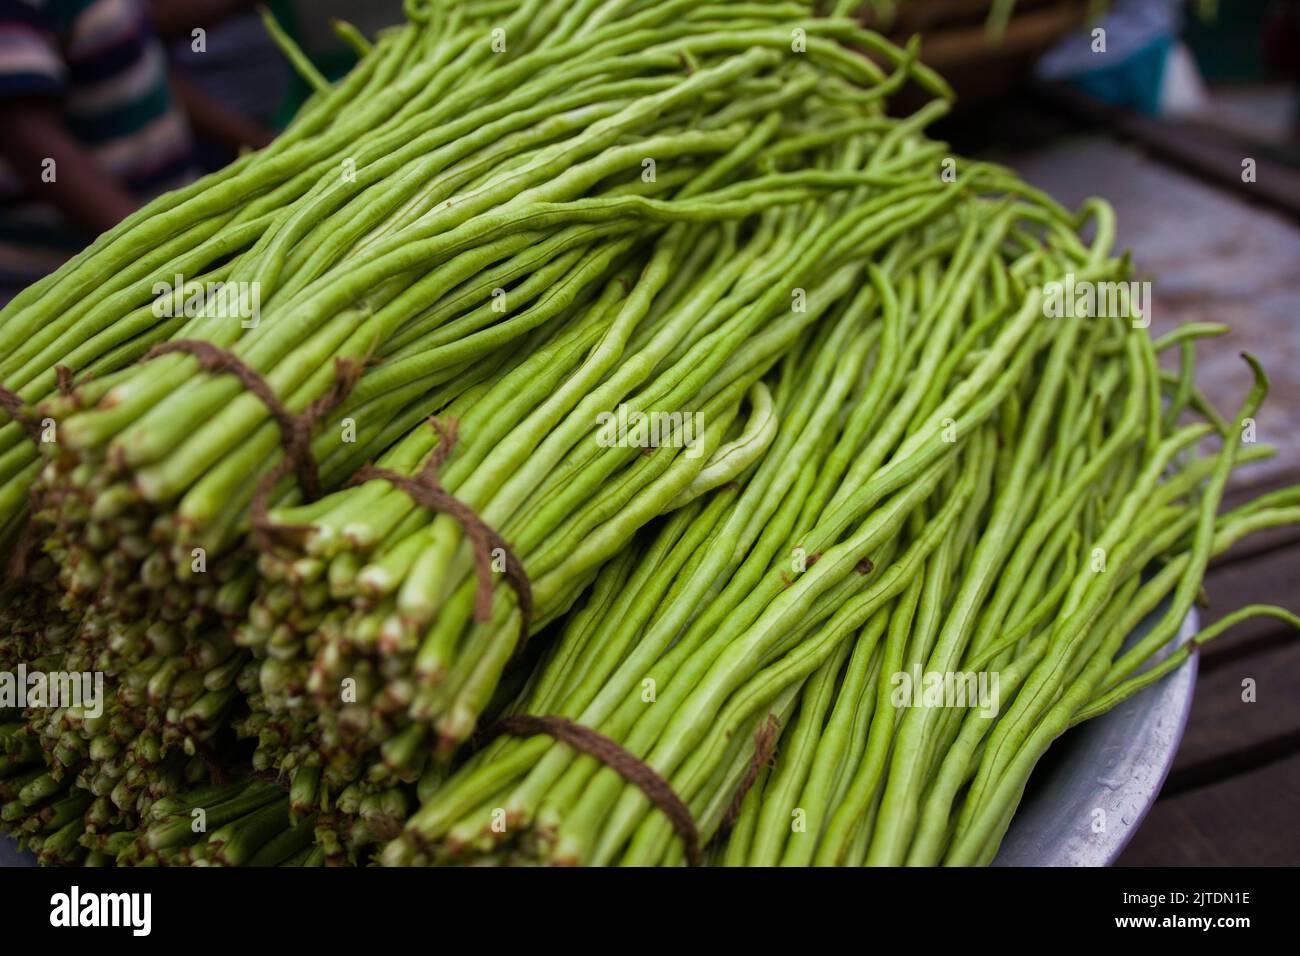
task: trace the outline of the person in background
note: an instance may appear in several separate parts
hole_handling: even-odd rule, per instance
[[[291,67],[265,28],[260,14],[250,9],[233,13],[206,27],[200,43],[193,35],[195,28],[182,20],[173,26],[162,19],[161,13],[155,13],[155,21],[168,44],[173,86],[195,128],[198,149],[196,157],[204,173],[216,170],[233,160],[244,145],[253,144],[286,117],[281,112],[289,98],[293,77]],[[282,26],[289,30],[289,25],[277,10]],[[223,109],[213,111],[212,104],[217,102]]]
[[[256,4],[251,0],[0,0],[0,263],[0,306],[24,287],[57,268],[94,238],[155,196],[195,179],[194,136],[198,133],[230,147],[259,147],[270,141],[270,131],[226,109],[169,69],[163,38],[186,36]]]

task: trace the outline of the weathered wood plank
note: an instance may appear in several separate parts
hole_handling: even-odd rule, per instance
[[[1210,604],[1202,610],[1202,624],[1210,624],[1244,605],[1257,603],[1278,605],[1300,615],[1300,548],[1289,547],[1263,553],[1213,568],[1206,578],[1205,591]],[[1286,624],[1273,618],[1259,618],[1243,622],[1205,647],[1202,656],[1203,665],[1213,668],[1215,660],[1223,656],[1239,657],[1242,648],[1272,636],[1265,646],[1288,643],[1295,636]]]
[[[1196,694],[1186,730],[1167,789],[1175,789],[1216,774],[1231,773],[1242,764],[1252,763],[1253,750],[1290,734],[1300,734],[1300,639],[1272,652],[1255,655],[1203,670],[1197,683]]]
[[[1297,795],[1300,791],[1300,753],[1248,773],[1156,803],[1118,862],[1119,866],[1235,866],[1254,865],[1293,866],[1300,863],[1300,827],[1297,823]]]
[[[1225,553],[1212,560],[1210,567],[1214,570],[1238,562],[1275,554],[1293,547],[1300,551],[1300,527],[1284,527],[1254,534],[1236,544]],[[1276,473],[1261,482],[1236,482],[1230,485],[1224,497],[1221,510],[1225,512],[1241,506],[1263,495],[1288,487],[1300,484],[1300,470],[1289,470]]]
[[[1153,333],[1159,335],[1187,321],[1228,323],[1230,334],[1198,344],[1198,380],[1203,392],[1226,416],[1234,412],[1250,387],[1250,371],[1238,355],[1246,350],[1260,357],[1273,380],[1269,399],[1257,417],[1257,440],[1277,446],[1276,458],[1247,466],[1234,476],[1233,489],[1293,483],[1300,474],[1300,324],[1294,320],[1300,309],[1300,227],[1293,221],[1180,172],[1108,137],[1090,134],[1018,152],[993,151],[993,157],[1009,164],[1029,180],[1071,208],[1094,194],[1106,198],[1117,210],[1117,248],[1132,248],[1139,277],[1153,280]]]

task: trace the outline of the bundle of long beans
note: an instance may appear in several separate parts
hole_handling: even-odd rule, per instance
[[[209,302],[174,334],[228,348],[297,414],[322,398],[334,381],[339,359],[380,363],[332,413],[312,447],[323,487],[337,486],[401,432],[492,371],[503,350],[557,319],[565,297],[553,296],[503,321],[483,297],[498,290],[527,305],[563,274],[573,297],[604,276],[644,236],[673,221],[729,220],[835,189],[906,181],[906,166],[855,175],[816,170],[767,175],[750,160],[790,111],[831,80],[866,111],[916,69],[901,52],[882,46],[900,64],[893,79],[825,38],[855,31],[840,21],[817,21],[798,63],[776,51],[789,43],[791,8],[743,8],[721,28],[720,10],[665,2],[605,27],[594,3],[567,12],[536,2],[521,5],[500,27],[525,49],[507,60],[474,43],[482,29],[449,20],[415,25],[368,58],[377,84],[389,59],[424,53],[405,75],[376,98],[347,93],[354,107],[320,130],[311,113],[268,153],[184,200],[165,201],[140,225],[104,239],[48,294],[12,307],[5,329],[21,336],[47,322],[88,276],[114,268],[131,247],[214,209],[277,201],[263,232],[237,254],[226,240],[167,260],[127,289],[136,294],[187,266],[203,275],[202,255],[222,261],[222,281],[259,290],[262,316],[251,330]],[[238,617],[252,583],[251,565],[238,551],[259,481],[281,463],[284,423],[234,375],[196,376],[191,356],[167,354],[84,384],[52,406],[62,453],[45,466],[36,490],[40,519],[53,525],[46,543],[70,600],[93,604],[118,639],[114,665],[132,664],[199,639],[211,612]],[[70,318],[66,314],[17,349],[15,362]],[[279,500],[300,495],[290,476],[276,486]],[[101,322],[98,312],[69,331],[81,335]],[[646,160],[666,166],[663,175],[639,176]],[[344,422],[356,429],[355,441],[339,440]],[[673,262],[667,256],[654,262],[660,274]],[[610,334],[631,332],[626,318]],[[299,170],[310,162],[314,185]]]
[[[1096,715],[1178,665],[1192,644],[1136,678],[1129,676],[1174,637],[1194,598],[1208,557],[1250,531],[1296,521],[1300,490],[1290,489],[1216,519],[1224,482],[1238,454],[1240,429],[1264,397],[1263,371],[1236,422],[1220,423],[1222,450],[1207,459],[1183,455],[1215,425],[1175,426],[1181,409],[1161,407],[1155,353],[1222,328],[1188,328],[1157,343],[1123,320],[1043,319],[1043,286],[1071,271],[1100,280],[1126,278],[1126,263],[1108,259],[1109,213],[1098,205],[1095,245],[1020,246],[1016,218],[1057,217],[1052,208],[971,209],[951,258],[940,255],[942,286],[926,295],[926,264],[873,271],[884,323],[873,373],[854,396],[868,339],[829,332],[792,377],[807,388],[782,420],[781,436],[748,483],[669,520],[655,538],[605,569],[516,710],[559,716],[599,731],[647,762],[689,807],[702,840],[719,831],[770,727],[786,727],[775,768],[746,793],[721,859],[734,864],[989,862],[1037,757],[1070,723]],[[564,743],[541,739],[495,741],[434,790],[383,858],[392,864],[477,858],[601,864],[681,862],[692,849],[639,786]],[[914,672],[1001,675],[993,715],[973,701],[947,709],[896,701],[896,676]],[[1172,599],[1147,637],[1117,658],[1121,641],[1172,592]],[[1295,618],[1272,608],[1248,608],[1195,638],[1202,642],[1252,612]],[[791,555],[818,559],[801,574]],[[1141,575],[1157,559],[1163,567],[1146,582]]]
[[[262,765],[294,768],[326,760],[326,782],[334,792],[364,772],[375,789],[411,780],[422,771],[430,720],[444,758],[470,735],[518,644],[521,628],[542,626],[568,607],[594,572],[642,524],[676,499],[725,480],[748,461],[734,450],[739,441],[752,457],[762,449],[742,435],[727,443],[724,462],[711,462],[743,394],[831,301],[824,291],[852,280],[850,270],[823,279],[810,267],[813,255],[860,256],[940,210],[954,198],[928,175],[935,148],[900,150],[914,124],[883,118],[878,100],[914,68],[902,51],[887,51],[900,64],[894,78],[875,80],[855,66],[837,77],[838,55],[814,41],[811,61],[832,67],[822,74],[805,62],[773,63],[752,101],[696,102],[688,117],[668,119],[660,144],[680,144],[695,131],[740,127],[721,157],[684,170],[676,165],[654,177],[660,187],[685,171],[691,175],[662,213],[687,222],[576,255],[557,243],[528,248],[529,263],[555,287],[531,312],[559,318],[530,356],[453,398],[447,412],[459,422],[459,442],[448,452],[440,445],[440,483],[507,538],[532,584],[530,618],[502,592],[487,621],[470,620],[480,582],[457,520],[429,515],[403,490],[378,481],[310,505],[276,511],[272,519],[305,532],[300,549],[264,557],[262,567],[272,586],[262,589],[241,642],[265,650],[261,701],[246,728],[260,738]],[[591,443],[597,417],[626,403],[638,413],[659,409],[709,422],[694,455],[668,447],[645,459],[634,447],[599,448]],[[840,203],[835,197],[780,212],[758,186],[799,182],[859,187],[837,226],[840,246],[815,248],[804,229],[830,221]],[[420,428],[394,454],[399,472],[413,470],[434,443],[434,432]],[[725,68],[737,58],[717,60],[715,36],[689,66],[693,80]],[[321,709],[317,727],[303,710],[304,659],[314,660],[311,688]],[[810,288],[811,308],[790,312],[789,297],[800,280]],[[846,78],[876,85],[838,107]],[[813,110],[838,124],[816,133],[799,124]],[[477,279],[477,301],[497,281],[489,274]],[[361,695],[338,707],[345,680]],[[643,140],[628,156],[660,153]],[[694,225],[717,218],[740,220],[736,226]],[[755,337],[762,324],[783,314],[788,318]],[[744,42],[771,42],[772,33],[746,35]],[[780,202],[803,198],[785,189]]]
[[[923,133],[943,99],[904,119],[886,116],[885,99],[910,80],[943,97],[947,89],[906,50],[797,2],[449,0],[408,4],[409,23],[370,42],[344,27],[362,62],[332,88],[283,40],[317,93],[277,144],[143,210],[0,314],[0,378],[12,420],[0,430],[0,528],[24,576],[0,607],[0,665],[108,674],[101,715],[73,707],[0,712],[2,820],[50,863],[208,865],[386,862],[694,863],[707,845],[729,863],[987,862],[1037,757],[1057,733],[1157,679],[1190,651],[1138,671],[1172,640],[1211,554],[1250,531],[1300,519],[1295,491],[1214,517],[1231,466],[1267,450],[1244,445],[1194,387],[1194,339],[1221,329],[1193,325],[1155,342],[1127,316],[1043,318],[1048,283],[1128,281],[1128,259],[1111,257],[1111,212],[1095,202],[1073,216],[999,168],[957,160]],[[891,680],[912,670],[1001,674],[1000,712],[894,706]],[[501,716],[571,719],[643,767],[635,776],[545,737],[465,744]],[[175,277],[255,291],[257,314],[230,314],[230,298],[170,293]],[[667,416],[681,441],[610,435],[609,419]],[[1117,658],[1120,641],[1172,591],[1152,634]],[[641,789],[649,772],[677,797],[671,813]],[[1210,432],[1224,439],[1216,457],[1191,457]],[[1177,345],[1180,371],[1160,372],[1156,356]],[[1210,424],[1179,426],[1186,410]]]
[[[313,854],[312,837],[315,815],[311,807],[291,807],[290,797],[274,784],[260,781],[218,782],[209,761],[194,753],[221,724],[211,713],[196,721],[195,708],[173,692],[155,703],[174,718],[163,729],[142,722],[140,708],[124,701],[133,697],[129,675],[96,700],[56,707],[37,706],[0,713],[0,819],[42,863],[68,865],[216,864],[293,865],[324,861],[324,851]],[[23,661],[30,670],[48,673],[75,673],[87,669],[80,647],[69,640],[76,629],[61,622],[42,634],[45,656],[29,656]]]

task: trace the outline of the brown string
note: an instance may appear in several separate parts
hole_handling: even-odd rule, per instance
[[[26,404],[18,394],[3,386],[0,386],[0,407],[24,428],[33,442],[39,445],[41,441],[41,428],[39,422],[26,413]]]
[[[319,481],[314,460],[299,456],[299,450],[304,442],[304,431],[309,432],[311,423],[290,413],[263,378],[234,354],[212,343],[198,340],[176,340],[158,344],[143,358],[146,362],[166,354],[180,352],[192,355],[203,369],[211,373],[228,373],[235,377],[248,390],[261,400],[279,426],[286,459],[300,459],[295,461],[304,493],[313,499],[319,496]]]
[[[762,769],[773,757],[779,732],[779,722],[774,714],[769,713],[768,718],[755,733],[755,750],[749,767],[723,819],[724,827],[731,828],[739,817],[744,798],[757,781]]]
[[[26,579],[34,558],[38,555],[44,536],[35,515],[35,502],[36,488],[32,489],[33,502],[30,513],[19,537],[14,544],[14,551],[7,569],[8,579],[12,582],[19,582]]]
[[[276,525],[269,518],[269,501],[271,493],[280,480],[296,470],[301,484],[305,478],[308,483],[301,486],[309,501],[320,497],[318,469],[310,448],[310,437],[314,425],[347,397],[360,377],[364,364],[339,357],[336,361],[336,376],[329,390],[295,418],[292,444],[287,446],[282,460],[261,479],[250,503],[250,526],[263,549],[269,549],[274,535],[288,533],[302,533],[308,530],[299,526]]]
[[[27,414],[25,401],[15,392],[0,384],[0,407],[23,426],[34,443],[41,444],[42,429],[39,420]],[[57,390],[62,397],[71,398],[75,390],[75,377],[71,369],[63,365],[55,366],[57,381]]]
[[[412,478],[391,470],[367,465],[355,474],[348,484],[355,485],[374,479],[387,480],[405,493],[420,506],[432,512],[448,514],[462,526],[473,547],[478,583],[475,604],[475,616],[480,622],[490,619],[493,592],[491,559],[492,551],[499,548],[505,556],[505,574],[507,581],[516,593],[522,619],[519,646],[523,646],[528,634],[533,608],[531,585],[521,562],[499,534],[493,529],[470,507],[447,492],[440,484],[437,475],[455,445],[457,438],[457,422],[452,418],[445,426],[434,417],[429,421],[439,436],[439,442],[418,474]]]
[[[302,530],[287,526],[274,525],[269,519],[269,500],[271,492],[281,479],[296,471],[302,491],[308,500],[316,500],[322,494],[318,466],[310,448],[312,431],[319,420],[342,402],[356,385],[365,363],[336,357],[336,376],[329,390],[298,415],[291,413],[261,376],[231,352],[208,342],[197,340],[176,340],[158,344],[145,356],[144,362],[168,353],[180,352],[192,355],[206,372],[231,374],[249,391],[262,401],[279,427],[284,454],[280,462],[263,477],[255,490],[249,509],[251,529],[263,547],[269,548],[273,534]]]
[[[26,578],[34,557],[38,554],[43,536],[34,515],[39,510],[38,489],[32,487],[29,517],[20,536],[15,543],[13,554],[6,570],[9,581],[21,581]],[[39,421],[25,412],[25,404],[19,395],[0,385],[0,406],[24,427],[32,441],[39,446],[42,442],[42,428]],[[58,365],[56,370],[58,393],[65,398],[72,398],[75,388],[74,372],[66,366]]]
[[[637,787],[667,816],[675,831],[684,842],[688,863],[694,867],[702,862],[698,829],[688,808],[674,792],[668,782],[646,763],[616,742],[596,731],[559,716],[539,716],[517,715],[503,718],[485,733],[484,742],[502,734],[517,737],[547,735],[597,759]]]
[[[70,398],[73,394],[75,387],[74,374],[71,369],[63,365],[56,366],[57,386],[60,395],[65,398]]]

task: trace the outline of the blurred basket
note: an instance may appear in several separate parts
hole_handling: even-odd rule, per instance
[[[921,60],[944,76],[957,93],[958,103],[962,105],[1006,94],[1029,75],[1036,60],[1062,37],[1084,26],[1096,5],[1088,0],[1016,0],[1003,24],[998,22],[1008,4],[994,0],[902,0],[896,3],[872,2],[858,16],[864,25],[903,45],[914,35],[921,34]]]

